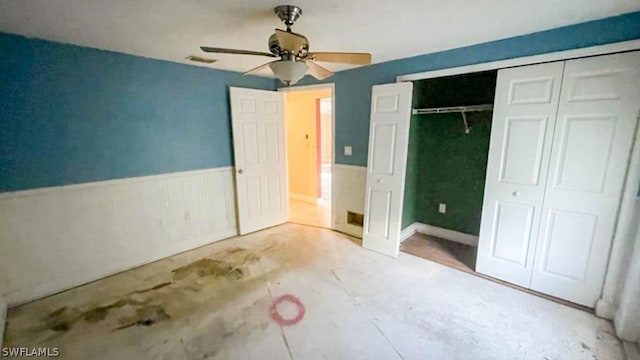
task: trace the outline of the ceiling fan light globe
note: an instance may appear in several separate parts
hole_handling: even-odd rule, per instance
[[[287,86],[291,86],[301,79],[306,73],[308,68],[307,64],[303,62],[291,61],[279,60],[281,61],[272,62],[269,66],[276,77],[281,81]]]

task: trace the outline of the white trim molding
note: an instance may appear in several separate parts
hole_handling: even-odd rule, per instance
[[[234,181],[232,167],[225,167],[65,186],[0,194],[0,287],[8,304],[13,305],[36,299],[216,241],[237,235]]]
[[[76,191],[82,189],[100,188],[105,187],[126,184],[130,184],[144,182],[150,182],[165,179],[178,178],[188,176],[193,176],[215,172],[220,173],[226,173],[234,171],[232,166],[221,167],[206,169],[194,170],[161,174],[120,179],[107,180],[67,185],[32,189],[0,193],[0,200],[7,198],[13,198],[25,196],[35,196],[53,192],[68,191]]]
[[[6,302],[3,297],[4,296],[0,295],[0,351],[3,347],[3,341],[4,331],[6,326],[7,306]]]
[[[636,126],[635,140],[631,151],[625,183],[620,203],[619,211],[609,257],[609,262],[601,297],[596,304],[595,315],[608,319],[613,319],[615,315],[625,282],[625,278],[629,264],[629,258],[633,251],[636,236],[640,219],[640,197],[638,197],[638,184],[640,184],[640,121]]]
[[[451,241],[475,247],[478,247],[478,236],[464,233],[418,222],[415,222],[401,231],[401,241],[405,240],[414,234],[419,233],[440,238]]]
[[[522,57],[510,59],[463,66],[410,74],[401,75],[396,77],[397,82],[411,81],[448,76],[479,72],[526,65],[564,60],[622,52],[640,50],[640,40],[630,40],[622,42],[575,49]]]
[[[290,192],[289,194],[289,198],[293,200],[296,200],[305,202],[313,204],[317,204],[320,203],[321,198],[316,198],[309,196],[304,195]]]

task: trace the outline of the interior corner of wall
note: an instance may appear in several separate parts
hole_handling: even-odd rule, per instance
[[[595,308],[595,312],[596,316],[610,320],[614,319],[617,309],[616,305],[605,300],[601,298],[597,302]]]

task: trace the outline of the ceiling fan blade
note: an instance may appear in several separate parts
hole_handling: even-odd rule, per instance
[[[315,61],[326,62],[339,63],[359,65],[371,65],[371,54],[367,53],[356,53],[334,52],[315,52],[310,54],[309,53],[309,58]]]
[[[278,40],[281,49],[286,50],[292,52],[296,54],[302,49],[306,47],[309,41],[304,36],[290,32],[284,31],[279,29],[275,29],[275,34]]]
[[[232,54],[251,55],[255,55],[273,57],[278,57],[271,53],[255,51],[234,49],[220,48],[202,46],[200,47],[202,51],[210,53],[223,53]]]
[[[308,73],[318,80],[322,80],[327,78],[333,75],[334,73],[327,69],[313,62],[314,61],[307,60],[306,63],[308,66]]]
[[[253,73],[258,72],[258,71],[268,67],[268,66],[274,62],[276,62],[280,60],[276,60],[271,62],[266,63],[254,68],[243,73],[243,75],[247,75]]]

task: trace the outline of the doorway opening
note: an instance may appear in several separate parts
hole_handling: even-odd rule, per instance
[[[497,71],[484,72],[414,81],[413,106],[415,110],[411,118],[402,225],[405,233],[414,233],[402,242],[401,251],[468,272],[475,272],[475,267],[486,172]]]
[[[324,85],[320,87],[316,86],[305,87],[287,88],[285,100],[285,116],[289,194],[290,222],[326,228],[331,228],[332,216],[332,173],[333,151],[333,120],[334,108],[332,87]]]

